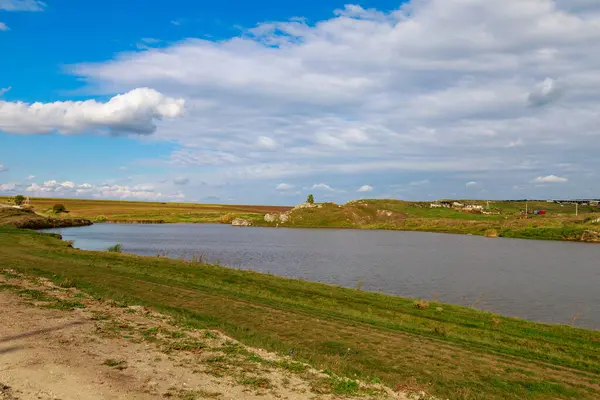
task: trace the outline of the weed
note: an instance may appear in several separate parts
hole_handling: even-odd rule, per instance
[[[415,308],[416,308],[420,310],[424,310],[429,308],[429,302],[424,300],[415,300],[413,304]]]
[[[571,319],[570,324],[571,327],[574,327],[577,320],[581,318],[582,314],[581,312],[577,312]]]
[[[124,360],[120,360],[108,359],[104,361],[103,365],[104,365],[120,370],[126,369],[127,368],[126,363]]]
[[[356,288],[359,292],[360,291],[362,286],[362,282],[360,279],[359,281],[358,279]]]
[[[58,286],[62,288],[71,288],[76,287],[76,283],[74,279],[68,277],[64,277],[58,282]]]
[[[86,308],[86,306],[80,302],[74,301],[57,300],[55,303],[45,306],[48,308],[63,310],[68,310],[81,309]]]
[[[238,378],[238,383],[243,385],[252,386],[257,388],[268,389],[272,387],[271,381],[267,378],[261,377],[243,377],[239,379]]]
[[[475,308],[483,299],[484,295],[482,292],[478,297],[470,306],[471,308]]]
[[[360,388],[360,386],[357,381],[345,378],[333,377],[332,380],[332,392],[336,394],[345,395],[351,396],[356,395]]]
[[[122,251],[123,249],[121,244],[117,244],[113,246],[112,246],[107,249],[108,252],[117,253],[122,253]]]

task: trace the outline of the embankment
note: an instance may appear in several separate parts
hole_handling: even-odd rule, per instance
[[[82,218],[51,218],[42,216],[37,214],[31,210],[7,207],[5,208],[0,208],[0,225],[8,225],[23,229],[31,229],[36,230],[43,229],[60,228],[92,225],[92,221]]]

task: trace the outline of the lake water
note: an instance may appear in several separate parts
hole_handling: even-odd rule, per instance
[[[156,255],[161,251],[174,258],[187,258],[200,254],[231,267],[271,273],[281,276],[353,287],[360,281],[363,290],[376,291],[402,296],[430,299],[437,293],[439,301],[469,306],[477,301],[476,307],[510,316],[551,323],[569,323],[576,314],[580,315],[575,326],[600,329],[600,245],[577,243],[500,239],[489,239],[481,237],[414,232],[349,230],[266,228],[237,228],[226,225],[201,224],[197,225],[179,224],[144,225],[120,224],[98,224],[87,227],[58,229],[52,231],[62,233],[64,240],[74,240],[77,249],[102,250],[120,242],[126,252],[144,255]]]

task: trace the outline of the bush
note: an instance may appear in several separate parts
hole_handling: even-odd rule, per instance
[[[112,246],[107,249],[108,252],[119,253],[123,252],[122,251],[122,246],[121,244],[117,244],[113,246]]]
[[[235,215],[230,213],[221,215],[219,219],[221,223],[226,224],[231,224],[234,219],[235,219]]]
[[[66,207],[62,204],[55,204],[52,209],[54,213],[58,214],[61,213],[66,213],[67,211]]]
[[[307,201],[305,201],[309,204],[314,204],[314,196],[311,194],[309,194],[307,198]]]
[[[25,197],[22,195],[16,195],[14,198],[14,203],[19,206],[25,201]]]
[[[94,221],[100,223],[109,221],[108,220],[108,218],[106,216],[102,215],[98,216],[94,219]]]

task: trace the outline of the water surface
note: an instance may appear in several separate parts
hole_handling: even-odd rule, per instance
[[[97,224],[92,226],[51,230],[61,233],[65,240],[75,240],[75,247],[90,250],[103,250],[120,242],[125,251],[142,255],[155,255],[161,251],[174,258],[188,258],[199,254],[228,266],[270,273],[282,276],[353,287],[360,281],[363,290],[378,291],[401,296],[432,299],[437,292],[439,301],[464,305],[476,303],[477,307],[502,314],[550,323],[568,323],[578,313],[577,326],[600,329],[600,245],[579,243],[503,239],[487,239],[482,237],[414,232],[318,229],[252,228],[237,228],[226,225],[203,224],[199,225],[177,224],[147,225],[119,224]]]

